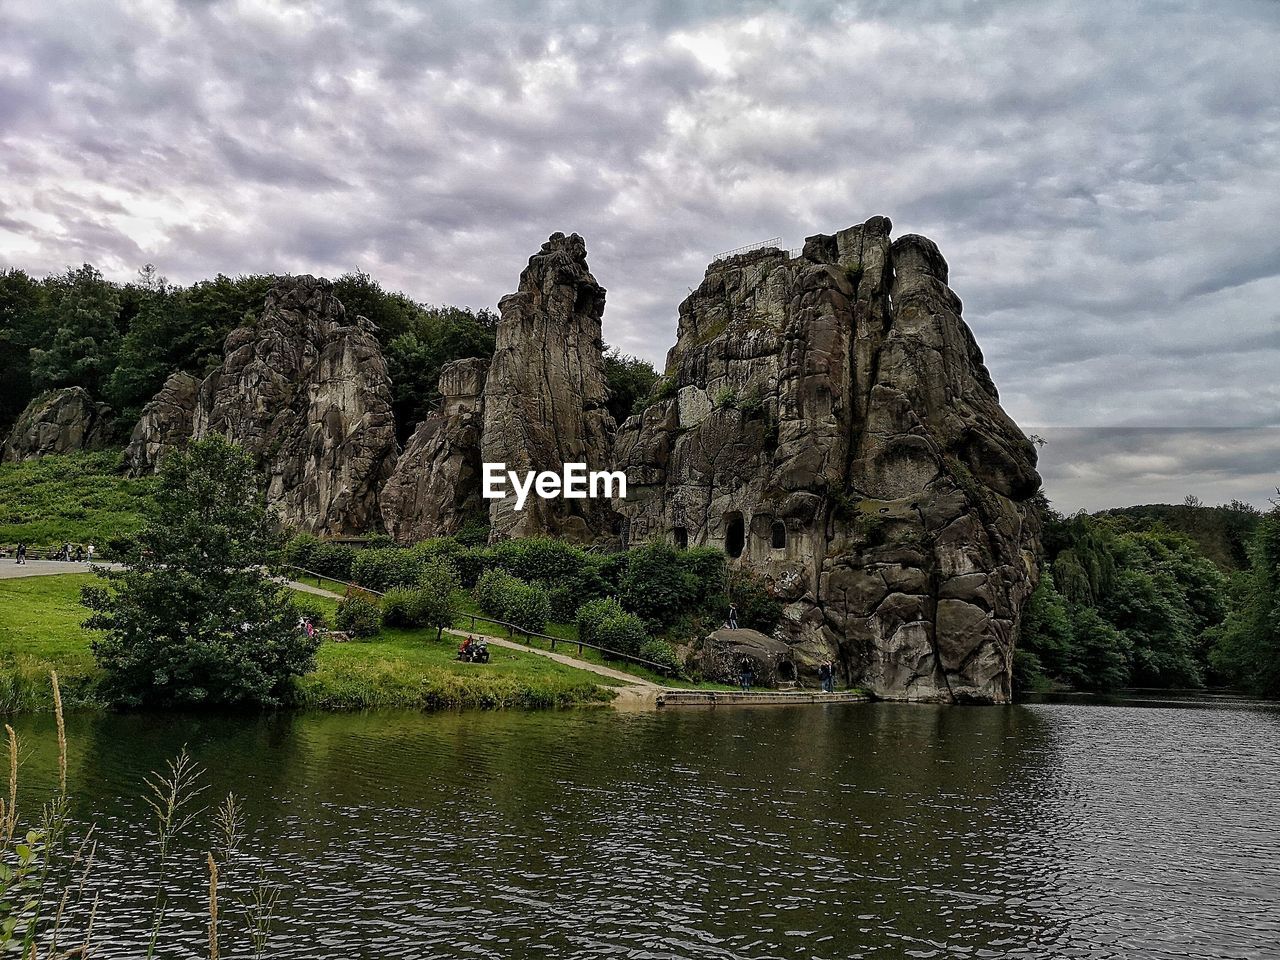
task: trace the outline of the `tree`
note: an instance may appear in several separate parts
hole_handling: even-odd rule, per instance
[[[31,378],[31,348],[40,345],[41,318],[44,293],[42,286],[21,270],[11,269],[0,272],[0,428],[6,430],[17,418],[34,394]]]
[[[103,690],[113,701],[130,706],[278,705],[287,699],[292,678],[313,669],[318,640],[297,629],[298,609],[262,565],[280,546],[275,520],[268,511],[252,457],[216,433],[165,459],[147,525],[129,546],[124,570],[101,572],[106,584],[85,587],[81,601],[93,612],[84,625],[106,633],[92,644],[95,658],[104,671]]]
[[[77,384],[97,395],[114,368],[121,333],[117,324],[122,304],[117,289],[89,264],[44,280],[45,295],[41,320],[48,333],[44,346],[31,348],[32,384],[39,390]]]
[[[408,319],[406,330],[387,341],[385,331],[381,331],[389,374],[392,381],[393,409],[399,440],[404,443],[419,421],[426,417],[439,398],[437,387],[441,368],[448,362],[469,357],[490,357],[494,351],[497,316],[487,309],[474,312],[464,307],[417,307],[417,314]]]
[[[624,355],[615,347],[604,353],[603,368],[608,387],[608,409],[619,425],[636,410],[637,403],[649,397],[660,376],[652,365],[637,357]]]
[[[1241,598],[1222,629],[1210,657],[1214,668],[1232,680],[1257,693],[1270,696],[1280,696],[1280,503],[1259,521],[1250,548],[1251,567],[1245,576]]]

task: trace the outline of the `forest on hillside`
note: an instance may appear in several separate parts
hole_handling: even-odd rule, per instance
[[[47,390],[79,385],[113,408],[118,438],[125,439],[141,411],[169,375],[180,370],[203,377],[221,362],[224,339],[233,328],[253,321],[277,277],[270,275],[220,276],[185,286],[173,285],[148,264],[132,283],[114,283],[89,264],[39,279],[16,267],[0,272],[0,434],[7,431],[31,399]],[[492,355],[498,315],[491,309],[422,304],[399,292],[388,291],[366,273],[355,271],[333,280],[334,292],[350,316],[363,315],[376,325],[391,379],[398,437],[402,443],[435,403],[440,367],[454,359]],[[649,363],[611,350],[605,355],[611,411],[619,421],[629,414],[637,399],[647,396],[658,376]]]
[[[1182,505],[1148,505],[1065,517],[1042,502],[1044,556],[1039,583],[1025,610],[1014,680],[1024,690],[1056,686],[1102,691],[1128,687],[1194,688],[1209,685],[1232,685],[1270,695],[1280,695],[1280,505],[1265,513],[1244,502],[1208,508],[1192,498]]]

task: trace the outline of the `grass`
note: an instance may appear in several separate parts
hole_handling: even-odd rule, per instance
[[[456,641],[449,635],[437,642],[434,631],[386,629],[375,640],[323,644],[318,652],[316,670],[297,681],[299,707],[324,710],[351,710],[386,707],[424,709],[473,707],[490,708],[546,708],[605,702],[610,698],[607,679],[531,654],[492,647],[489,665],[466,664],[455,661]],[[0,580],[0,713],[52,711],[48,671],[56,668],[62,681],[64,703],[69,707],[103,706],[95,691],[97,670],[89,647],[93,634],[80,626],[88,612],[78,603],[80,587],[96,579],[88,573]],[[297,593],[298,606],[332,617],[337,604],[332,599]]]
[[[63,542],[96,544],[100,551],[114,538],[138,530],[142,525],[141,507],[154,489],[154,477],[126,478],[119,470],[120,450],[51,456],[0,466],[0,545],[12,546],[21,541],[36,549],[60,546]]]

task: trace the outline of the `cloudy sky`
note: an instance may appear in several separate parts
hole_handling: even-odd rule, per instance
[[[779,235],[787,247],[879,214],[938,241],[1007,407],[1026,429],[1046,439],[1041,458],[1049,496],[1064,509],[1183,499],[1264,501],[1280,480],[1280,7],[1274,0],[1148,3],[1022,2],[698,3],[283,2],[0,2],[0,262],[42,274],[85,261],[122,280],[150,261],[174,282],[239,271],[339,274],[357,267],[422,301],[491,306],[513,287],[524,262],[552,230],[581,232],[595,276],[609,289],[605,339],[660,364],[674,338],[676,307],[716,252]]]

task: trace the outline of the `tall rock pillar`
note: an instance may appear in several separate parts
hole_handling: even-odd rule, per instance
[[[504,463],[510,471],[559,471],[565,463],[586,463],[588,471],[609,469],[615,424],[606,407],[606,384],[603,371],[601,323],[606,294],[587,268],[585,244],[580,236],[555,233],[529,261],[516,292],[501,299],[496,347],[484,389],[482,459],[489,463]],[[489,501],[492,539],[549,534],[583,542],[610,532],[612,515],[607,501],[590,499],[543,499],[531,494],[520,511],[514,510],[514,497]]]

